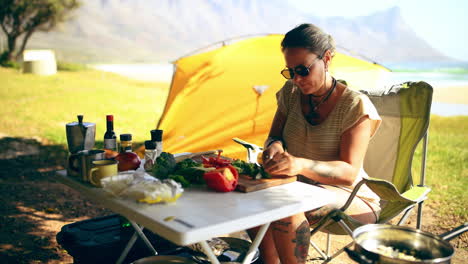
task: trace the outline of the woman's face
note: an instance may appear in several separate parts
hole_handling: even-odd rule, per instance
[[[285,58],[286,66],[287,68],[292,69],[300,65],[308,67],[312,64],[312,65],[309,69],[309,74],[306,76],[301,76],[298,74],[294,74],[293,83],[300,88],[303,94],[308,94],[317,93],[323,86],[325,77],[324,72],[324,62],[322,59],[318,59],[317,55],[304,48],[286,48],[283,53]]]

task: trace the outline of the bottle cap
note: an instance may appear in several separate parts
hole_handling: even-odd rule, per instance
[[[156,149],[156,141],[146,140],[145,143],[145,149],[152,149],[152,150]]]
[[[156,129],[158,130],[152,130],[150,131],[151,135],[151,141],[162,141],[163,130],[162,130]]]
[[[121,134],[120,137],[120,141],[131,141],[132,139],[132,134]]]
[[[109,121],[113,121],[113,115],[106,115],[106,120]]]

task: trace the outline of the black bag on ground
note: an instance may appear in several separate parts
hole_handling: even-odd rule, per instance
[[[99,217],[77,222],[63,226],[56,237],[58,242],[73,258],[75,264],[84,263],[115,263],[135,231],[127,219],[117,214]],[[144,233],[158,253],[162,255],[171,253],[180,247],[144,228]],[[124,263],[128,263],[153,254],[139,236],[137,240],[127,256]]]

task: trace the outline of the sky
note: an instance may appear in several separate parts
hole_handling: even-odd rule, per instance
[[[323,0],[319,1],[313,0],[288,0],[289,3],[309,13],[324,17],[335,16],[353,17],[369,15],[375,12],[397,6],[400,8],[401,15],[405,21],[416,33],[420,37],[425,40],[433,47],[448,56],[457,59],[468,61],[468,1],[464,0],[351,0]]]

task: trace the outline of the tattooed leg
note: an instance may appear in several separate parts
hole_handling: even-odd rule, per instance
[[[305,263],[307,259],[310,240],[310,232],[309,225],[307,220],[305,220],[296,230],[296,239],[292,241],[296,243],[295,251],[294,254],[297,260],[297,263]]]
[[[275,232],[279,232],[284,233],[286,234],[290,232],[291,222],[286,220],[281,220],[274,222],[272,225],[272,230]]]
[[[303,213],[301,213],[272,223],[273,228],[272,228],[275,245],[282,264],[305,263],[307,258],[309,245],[310,234],[309,225],[305,216]]]

